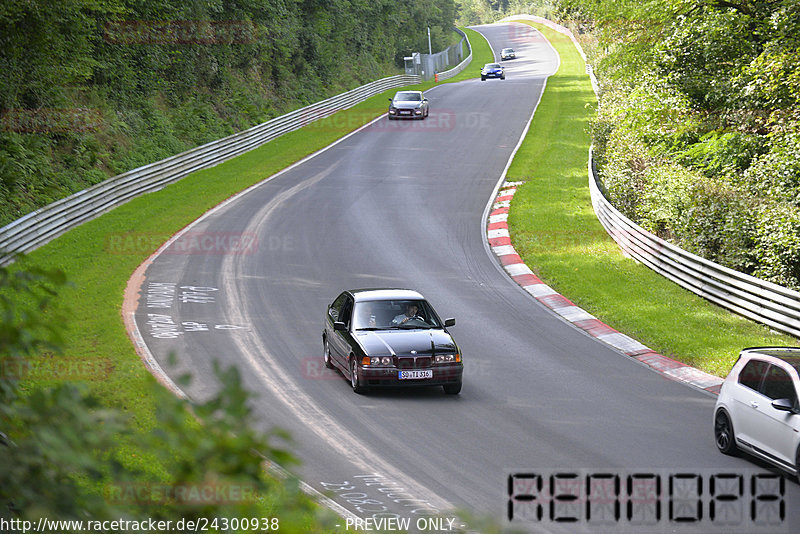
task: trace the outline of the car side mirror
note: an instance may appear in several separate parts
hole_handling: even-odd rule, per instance
[[[446,327],[450,327],[455,326],[456,322],[455,318],[447,318],[446,320],[445,318],[444,325]]]
[[[393,100],[392,98],[388,98],[388,99],[391,103]]]
[[[346,326],[344,322],[337,321],[333,323],[334,331],[345,331],[347,330]]]
[[[787,398],[778,399],[774,400],[771,404],[774,409],[781,411],[789,412],[794,414],[797,413],[792,402]]]

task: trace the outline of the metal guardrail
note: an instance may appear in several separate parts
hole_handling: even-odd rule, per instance
[[[255,148],[284,134],[305,126],[312,122],[349,108],[371,97],[389,89],[420,83],[420,75],[399,75],[379,80],[294,111],[230,136],[200,146],[152,164],[146,165],[108,179],[103,182],[48,205],[22,217],[0,229],[0,265],[4,265],[13,260],[13,253],[19,252],[24,253],[43,245],[67,231],[143,194],[155,191],[196,171],[211,167]]]
[[[724,308],[785,333],[800,337],[800,292],[730,269],[684,250],[648,232],[621,214],[606,198],[594,164],[593,152],[590,148],[589,161],[589,184],[592,202],[596,215],[608,233],[627,254],[686,289]]]
[[[465,69],[472,59],[472,51],[471,44],[466,33],[455,27],[454,31],[461,35],[466,42],[469,52],[466,58],[455,67],[454,68],[437,74],[435,79],[438,81],[444,81],[457,75]]]

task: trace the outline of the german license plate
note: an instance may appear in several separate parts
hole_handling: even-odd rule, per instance
[[[411,111],[407,110],[401,110],[400,113],[402,115],[410,115],[411,113]]]
[[[398,379],[402,380],[413,379],[428,379],[433,377],[433,370],[404,370],[399,372]]]

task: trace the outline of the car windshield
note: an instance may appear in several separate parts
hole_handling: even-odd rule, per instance
[[[438,317],[426,300],[379,300],[356,302],[353,326],[355,330],[374,330],[428,328],[442,328]]]
[[[504,48],[502,52],[507,53],[513,52],[513,49],[509,48],[506,48],[505,50]]]
[[[490,69],[500,68],[502,67],[498,64],[494,63],[495,64],[487,64],[485,67],[485,68]]]
[[[421,94],[417,92],[399,92],[395,95],[394,100],[399,101],[421,101]]]

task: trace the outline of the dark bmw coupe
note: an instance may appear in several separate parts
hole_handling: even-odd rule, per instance
[[[418,292],[406,289],[359,289],[342,292],[327,309],[323,334],[324,360],[327,368],[338,368],[349,380],[354,391],[361,394],[366,388],[386,386],[413,386],[442,385],[446,394],[458,394],[462,386],[463,367],[460,350],[446,328],[455,325],[455,319],[441,320],[427,301]]]

